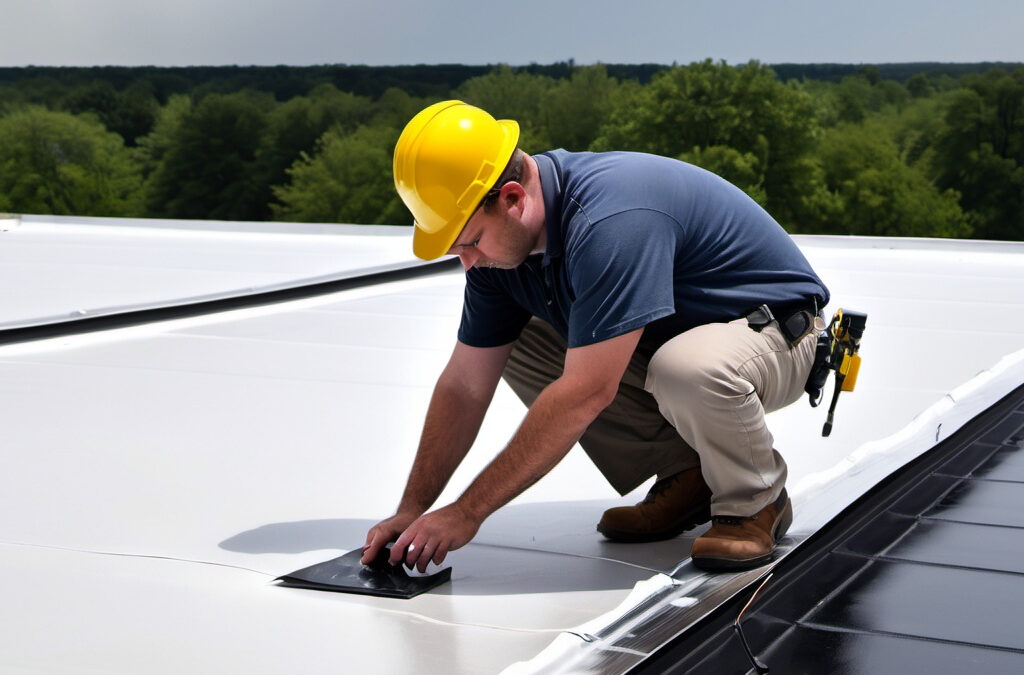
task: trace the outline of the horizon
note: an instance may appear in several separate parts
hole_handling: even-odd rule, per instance
[[[16,0],[5,12],[5,37],[0,43],[0,67],[184,67],[246,64],[252,66],[346,64],[373,66],[568,62],[571,58],[578,63],[653,64],[691,63],[707,57],[732,64],[749,62],[809,64],[948,63],[1024,62],[1024,42],[1019,39],[1019,27],[1024,24],[1024,4],[1013,0],[977,0],[973,2],[868,0],[855,6],[816,3],[809,0],[779,0],[769,5],[751,0],[691,0],[679,3],[637,0],[625,5],[614,0],[571,1],[521,0],[513,6],[480,6],[467,0],[451,0],[441,6],[426,7],[404,0],[371,6],[354,0],[156,0],[140,4],[134,0],[53,0],[43,3]]]
[[[52,64],[30,63],[18,65],[0,65],[0,70],[26,69],[35,68],[40,69],[145,68],[168,69],[203,68],[297,68],[342,67],[388,68],[444,67],[457,66],[491,68],[506,66],[515,69],[535,67],[550,67],[567,64],[577,67],[585,67],[597,65],[637,67],[649,66],[668,67],[689,65],[709,60],[715,63],[724,61],[727,65],[737,67],[753,61],[767,66],[840,66],[847,67],[870,66],[978,66],[982,65],[1001,66],[1024,66],[1024,60],[1000,60],[946,61],[942,60],[922,61],[918,60],[902,61],[767,61],[759,59],[733,62],[709,57],[685,61],[663,62],[650,61],[638,62],[601,61],[583,62],[572,58],[545,62],[511,63],[502,61],[486,62],[451,62],[389,63],[375,64],[348,62],[331,62],[296,64],[286,63],[207,63],[173,64],[140,63]]]

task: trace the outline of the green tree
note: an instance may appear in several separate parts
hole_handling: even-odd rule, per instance
[[[164,126],[163,116],[158,122],[159,134],[168,133],[165,139],[149,139],[143,145],[150,157],[161,154],[147,184],[147,208],[150,214],[161,217],[201,219],[259,220],[267,216],[265,193],[258,179],[257,153],[266,125],[266,110],[273,105],[268,96],[243,92],[234,94],[209,94],[179,118]]]
[[[317,142],[328,129],[335,128],[343,132],[352,132],[360,125],[367,123],[375,109],[370,99],[339,90],[331,84],[318,86],[306,96],[297,96],[279,105],[268,113],[266,129],[260,144],[256,169],[257,181],[264,192],[259,200],[269,205],[273,197],[271,186],[283,184],[287,181],[287,169],[305,153],[313,153]]]
[[[900,110],[907,104],[911,97],[906,88],[897,81],[879,79],[877,69],[866,71],[874,75],[858,74],[845,76],[838,84],[817,84],[813,87],[823,106],[822,122],[826,126],[833,126],[840,122],[861,123],[870,115],[877,113],[890,106]]]
[[[1024,68],[1018,67],[1012,72],[996,69],[980,75],[965,76],[963,80],[965,87],[955,93],[945,117],[946,127],[936,143],[936,163],[939,185],[957,190],[962,194],[961,205],[969,214],[978,238],[1024,240]]]
[[[115,108],[117,103],[118,93],[112,84],[104,80],[95,80],[89,83],[81,85],[67,92],[63,102],[68,111],[77,114],[85,112],[94,112],[102,122],[107,113]]]
[[[411,224],[412,218],[395,192],[392,174],[393,149],[399,134],[397,129],[382,127],[361,127],[348,135],[337,128],[327,132],[318,145],[318,152],[313,157],[304,153],[288,172],[292,182],[274,188],[274,193],[279,203],[272,206],[275,217],[281,220],[370,224]]]
[[[630,149],[675,157],[684,156],[697,157],[712,147],[733,148],[753,173],[746,184],[763,190],[764,203],[775,218],[792,230],[811,230],[828,219],[834,201],[824,189],[821,173],[812,156],[818,133],[816,102],[797,85],[780,83],[769,68],[755,62],[736,68],[708,60],[658,73],[649,84],[630,95],[619,97],[609,121],[594,144],[595,149]]]
[[[906,87],[909,94],[914,98],[921,98],[930,96],[935,92],[935,88],[930,79],[925,73],[916,73],[907,80]]]
[[[4,100],[16,106],[21,107],[27,104],[35,104],[48,109],[55,109],[61,107],[61,100],[67,93],[67,86],[51,75],[39,75],[22,78],[7,87],[4,93]]]
[[[138,216],[139,175],[130,153],[119,136],[108,131],[92,117],[52,111],[37,107],[29,107],[0,117],[0,211],[47,214],[109,216]]]
[[[866,65],[859,69],[861,74],[870,85],[873,86],[877,85],[881,80],[881,74],[878,67],[874,65]]]
[[[174,146],[186,117],[190,115],[193,107],[191,98],[185,95],[178,94],[170,97],[166,105],[159,109],[156,115],[152,131],[138,141],[138,153],[146,176],[151,175],[160,165],[166,156]]]
[[[907,165],[914,166],[930,176],[934,177],[932,166],[935,144],[945,129],[944,112],[948,102],[948,94],[936,94],[931,96],[912,99],[903,110],[892,110],[873,117],[874,126],[884,128],[884,132],[897,144],[902,158]]]
[[[103,80],[96,80],[88,84],[77,87],[69,92],[63,102],[63,107],[73,113],[93,112],[107,129],[121,135],[129,145],[135,145],[137,139],[147,134],[151,130],[159,107],[155,98],[145,85],[136,85],[122,92],[117,91],[110,82]]]
[[[869,80],[861,75],[845,76],[836,87],[835,94],[838,121],[844,122],[859,123],[863,121],[870,110],[877,110],[880,106],[880,102]]]
[[[820,156],[828,187],[841,200],[841,207],[823,230],[830,233],[887,236],[942,237],[964,237],[970,235],[970,227],[958,203],[958,194],[952,190],[940,190],[933,185],[922,172],[905,164],[901,158],[898,146],[879,124],[856,125],[842,124],[827,131],[822,139]]]
[[[586,150],[596,138],[602,125],[607,121],[612,101],[619,86],[617,80],[608,76],[604,65],[598,65],[574,68],[571,78],[558,81],[540,100],[538,110],[538,140],[544,139],[548,147],[559,147],[574,151]]]

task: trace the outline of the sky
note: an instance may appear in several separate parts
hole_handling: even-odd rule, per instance
[[[513,0],[506,2],[371,0],[0,0],[0,66],[185,65],[277,65],[349,64],[390,65],[423,63],[508,64],[550,63],[572,59],[579,63],[687,63],[708,58],[739,64],[753,59],[766,63],[842,63],[1024,61],[1024,3],[1019,0],[845,0]]]

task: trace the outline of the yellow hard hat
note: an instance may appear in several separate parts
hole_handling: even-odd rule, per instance
[[[513,120],[497,120],[481,109],[456,100],[448,100],[431,105],[420,112],[407,124],[396,144],[393,167],[396,190],[415,218],[413,253],[422,259],[433,260],[445,254],[458,237],[466,223],[500,176],[516,148],[519,137],[519,125]]]

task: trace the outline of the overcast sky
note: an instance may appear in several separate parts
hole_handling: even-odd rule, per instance
[[[338,63],[378,65],[424,63],[511,64],[546,63],[575,59],[577,63],[685,63],[710,57],[738,64],[754,58],[766,63],[807,62],[873,63],[923,61],[1024,61],[1024,0],[863,0],[859,2],[827,0],[541,0],[416,2],[407,0],[0,0],[0,65],[170,65],[277,64],[300,65]]]

